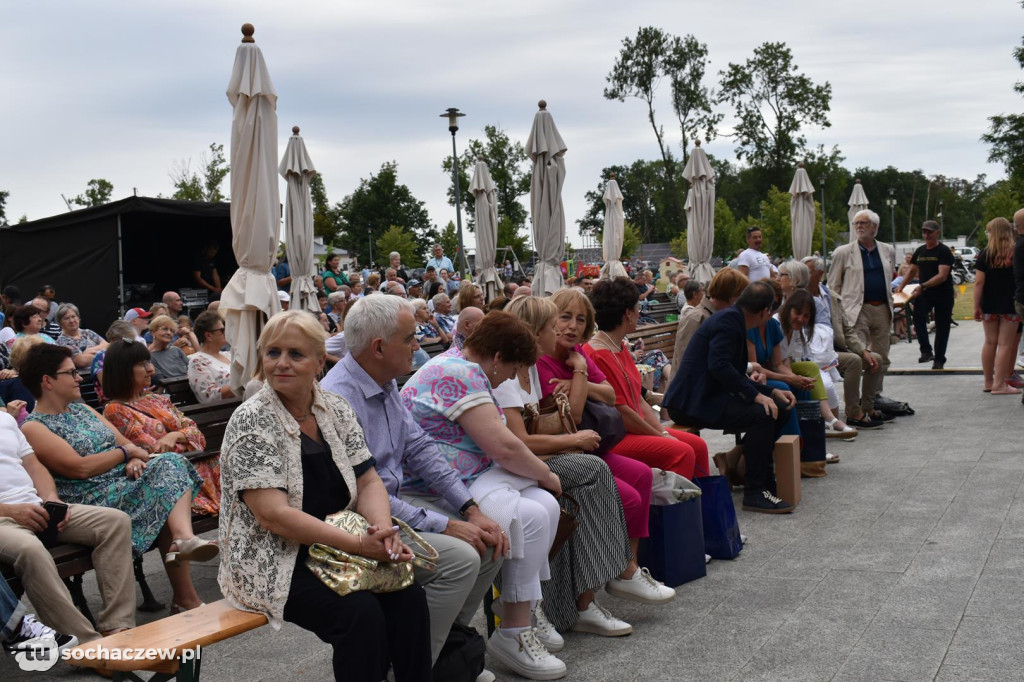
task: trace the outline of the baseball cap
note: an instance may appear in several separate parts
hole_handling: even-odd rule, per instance
[[[411,287],[421,286],[422,284],[419,280],[415,279],[410,279],[407,283],[407,288],[413,288]]]
[[[930,221],[925,221],[922,225],[922,231],[929,232],[935,231],[939,230],[939,225],[934,221],[928,220]]]
[[[280,301],[283,302],[291,302],[291,297],[288,292],[282,290],[278,290],[277,294]]]
[[[130,322],[138,318],[147,319],[152,316],[152,313],[140,307],[135,307],[126,312],[123,319]]]

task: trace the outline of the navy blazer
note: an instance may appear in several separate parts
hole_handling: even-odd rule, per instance
[[[702,323],[688,345],[663,401],[663,405],[708,424],[719,422],[726,405],[732,401],[739,400],[747,404],[753,403],[758,393],[770,395],[771,388],[753,382],[745,375],[748,358],[746,326],[743,311],[736,305],[716,313]]]

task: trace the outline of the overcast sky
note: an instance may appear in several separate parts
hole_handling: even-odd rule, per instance
[[[444,194],[451,181],[439,168],[452,143],[440,112],[453,105],[467,113],[458,136],[460,147],[494,123],[524,142],[539,99],[544,98],[567,145],[564,200],[569,238],[579,244],[575,221],[585,212],[584,193],[597,185],[601,168],[659,156],[642,101],[605,101],[602,90],[623,38],[635,36],[638,26],[653,25],[680,36],[691,33],[708,45],[713,77],[730,62],[742,62],[764,41],[786,41],[802,71],[818,83],[832,83],[831,129],[807,131],[810,142],[840,146],[848,167],[886,167],[971,178],[980,173],[1001,178],[1003,168],[986,163],[987,147],[978,141],[992,114],[1024,109],[1011,85],[1024,76],[1010,55],[1024,31],[1024,10],[1011,0],[977,0],[967,3],[877,0],[843,3],[802,0],[693,2],[558,0],[483,3],[452,0],[155,3],[106,1],[0,0],[0,189],[9,191],[7,218],[42,218],[67,210],[60,196],[80,194],[91,177],[111,180],[115,196],[171,194],[170,169],[190,157],[195,168],[210,142],[228,143],[232,113],[225,92],[242,23],[251,22],[278,91],[279,148],[282,155],[291,127],[297,124],[334,203],[387,160],[398,161],[399,177],[427,206],[433,223],[442,226],[455,216]],[[678,134],[665,83],[657,113],[678,152]],[[732,142],[721,138],[705,148],[717,156],[732,157]]]

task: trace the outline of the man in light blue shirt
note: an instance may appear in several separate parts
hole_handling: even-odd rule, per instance
[[[498,524],[482,513],[456,471],[403,405],[394,379],[410,372],[413,353],[418,347],[414,337],[415,321],[410,303],[398,297],[373,295],[354,302],[346,318],[345,331],[348,354],[330,370],[321,383],[322,387],[347,399],[363,428],[367,446],[376,461],[376,468],[389,494],[392,514],[424,534],[424,538],[439,551],[438,570],[433,573],[416,569],[416,580],[425,588],[430,612],[432,656],[436,662],[453,622],[468,626],[501,565],[508,544]],[[408,475],[426,481],[434,495],[400,491],[401,483]]]
[[[444,255],[443,247],[439,244],[435,244],[432,248],[433,257],[427,260],[426,266],[433,266],[438,273],[444,268],[450,273],[454,272],[455,269],[450,258]]]

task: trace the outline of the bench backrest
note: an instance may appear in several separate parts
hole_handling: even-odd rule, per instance
[[[241,404],[242,399],[232,399],[213,403],[192,405],[181,408],[183,414],[193,420],[203,433],[206,440],[206,447],[204,452],[209,453],[219,452],[228,421],[236,408]]]
[[[643,338],[645,350],[661,350],[671,362],[673,356],[677,326],[677,322],[670,322],[640,327],[634,332],[628,335],[630,342]]]
[[[198,401],[193,392],[186,375],[174,377],[167,377],[153,382],[158,386],[163,388],[164,392],[170,399],[173,404],[179,407],[198,404]]]

